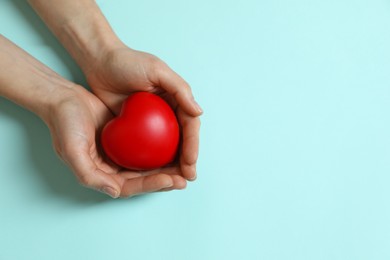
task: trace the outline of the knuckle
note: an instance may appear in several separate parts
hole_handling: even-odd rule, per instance
[[[148,61],[153,71],[160,73],[165,71],[166,66],[164,62],[156,56],[151,54],[150,54],[148,58]]]
[[[198,117],[197,117],[188,116],[183,118],[182,123],[183,127],[188,127],[192,129],[199,129],[201,124],[200,118]]]
[[[182,79],[183,83],[182,85],[184,89],[190,93],[191,93],[192,96],[192,91],[190,85],[186,80]]]
[[[79,184],[85,187],[91,187],[92,185],[92,181],[89,176],[85,175],[80,175],[79,177],[78,175],[78,180]]]

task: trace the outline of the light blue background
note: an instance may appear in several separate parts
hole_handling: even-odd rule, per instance
[[[184,191],[146,195],[129,200],[112,200],[78,185],[72,174],[53,153],[48,129],[36,116],[4,99],[0,100],[0,260],[48,259],[189,259],[249,259],[332,259],[390,259],[390,0],[347,0],[181,1],[177,0],[151,1],[97,1],[117,33],[131,47],[156,54],[178,71],[192,86],[196,96],[203,108],[199,178]],[[65,77],[80,83],[85,82],[77,66],[24,1],[0,0],[0,32]]]

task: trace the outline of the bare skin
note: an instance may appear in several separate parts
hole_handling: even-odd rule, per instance
[[[113,197],[127,197],[149,192],[162,191],[186,188],[186,180],[196,180],[196,163],[198,155],[198,145],[201,109],[194,99],[189,85],[163,62],[153,55],[131,49],[123,44],[114,33],[94,1],[90,0],[71,0],[67,1],[57,0],[48,1],[40,0],[29,0],[30,3],[66,48],[82,69],[93,91],[93,95],[82,87],[64,79],[14,45],[3,37],[0,38],[0,68],[7,68],[4,73],[0,72],[0,95],[17,103],[38,114],[50,129],[55,149],[64,162],[72,169],[81,184],[87,187],[104,192]],[[182,129],[183,141],[179,160],[170,166],[146,172],[133,172],[116,166],[104,157],[96,140],[103,125],[119,112],[121,103],[130,94],[137,91],[148,91],[158,94],[168,101],[175,110]]]

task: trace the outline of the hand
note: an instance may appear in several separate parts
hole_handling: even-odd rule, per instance
[[[133,50],[125,46],[115,34],[94,0],[75,1],[53,0],[49,1],[39,0],[28,0],[31,4],[69,52],[84,72],[93,91],[109,108],[114,114],[118,114],[123,100],[130,94],[136,91],[149,91],[157,94],[165,98],[176,112],[182,131],[182,144],[179,161],[175,164],[180,168],[179,174],[190,180],[194,180],[196,176],[196,163],[198,155],[199,130],[200,122],[198,117],[203,113],[193,98],[189,85],[163,62],[153,55]]]
[[[59,101],[48,109],[50,112],[46,114],[44,120],[47,124],[51,133],[55,150],[65,163],[69,165],[82,185],[104,192],[115,198],[119,196],[123,197],[127,197],[142,193],[165,190],[182,189],[187,185],[185,179],[177,174],[180,170],[176,167],[172,167],[156,174],[149,172],[142,174],[131,171],[125,171],[107,161],[101,154],[96,140],[103,126],[112,118],[112,114],[100,100],[92,94],[80,86],[74,85],[65,92]]]
[[[185,179],[179,175],[180,171],[179,167],[169,167],[157,173],[153,171],[141,174],[136,172],[122,170],[105,159],[100,152],[99,145],[96,140],[104,124],[112,118],[112,114],[98,98],[83,88],[66,80],[0,35],[0,67],[6,70],[0,70],[0,95],[25,107],[40,116],[50,129],[55,149],[59,155],[73,170],[80,182],[84,185],[106,193],[114,197],[127,197],[142,193],[162,190],[181,189],[187,185]]]
[[[96,96],[100,98],[111,110],[115,115],[120,112],[122,102],[133,92],[142,91],[146,91],[154,93],[165,99],[175,111],[182,130],[182,143],[181,152],[179,160],[175,165],[181,168],[179,174],[183,176],[188,180],[195,180],[196,176],[196,163],[198,155],[200,121],[198,116],[202,115],[202,110],[194,99],[189,85],[165,63],[156,57],[150,54],[133,50],[123,45],[121,45],[104,52],[101,56],[96,59],[89,69],[85,71],[87,80]]]

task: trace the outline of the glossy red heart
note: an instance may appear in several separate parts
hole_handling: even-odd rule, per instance
[[[161,167],[173,161],[177,153],[180,135],[178,122],[174,112],[171,108],[163,99],[156,95],[148,92],[137,92],[127,98],[123,104],[120,115],[107,123],[102,132],[101,137],[101,142],[104,150],[108,157],[117,164],[125,168],[137,170],[149,170]]]

